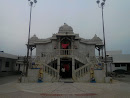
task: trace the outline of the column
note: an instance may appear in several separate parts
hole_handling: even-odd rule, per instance
[[[73,48],[74,44],[73,37],[71,39],[71,47],[72,53],[71,51],[72,54],[70,55],[73,55],[74,47]]]
[[[73,80],[75,76],[75,61],[73,56],[72,58],[72,76]]]
[[[31,52],[30,53],[30,57],[32,57],[32,50],[33,50],[31,46],[30,50]]]
[[[29,61],[29,67],[32,68],[32,50],[33,50],[31,46],[30,48],[30,61],[29,59],[30,63]]]
[[[57,62],[57,66],[58,76],[57,74],[59,80],[60,76],[59,77],[60,70],[60,57],[58,56]]]
[[[59,37],[58,46],[58,50],[60,56],[60,39]]]
[[[102,48],[102,58],[103,56],[103,46]]]
[[[59,76],[60,72],[60,38],[58,38],[58,53],[59,53],[57,61],[57,70],[58,72],[57,77],[59,81],[60,75]]]
[[[112,63],[110,63],[110,71],[112,74]]]
[[[100,47],[99,49],[99,58],[100,56]]]

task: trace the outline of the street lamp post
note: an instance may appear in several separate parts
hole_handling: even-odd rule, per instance
[[[105,39],[105,35],[104,22],[104,18],[103,14],[104,16],[103,10],[105,5],[105,1],[107,0],[102,0],[102,2],[99,1],[101,0],[97,0],[98,7],[102,9],[102,20],[103,32],[104,45],[104,49],[105,59],[106,71],[106,77],[107,75],[107,67],[106,54],[106,46]]]
[[[29,61],[29,45],[30,35],[31,23],[31,17],[32,9],[33,5],[37,3],[37,0],[28,0],[30,8],[30,14],[29,27],[28,39],[27,48],[27,61],[26,72],[26,77],[28,73]]]

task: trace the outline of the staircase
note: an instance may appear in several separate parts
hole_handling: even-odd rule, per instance
[[[59,80],[59,71],[53,68],[46,64],[43,64],[44,74],[43,81],[48,82],[55,82]]]
[[[73,76],[74,81],[77,81],[82,82],[80,81],[85,82],[89,82],[90,80],[90,72],[89,71],[92,66],[94,66],[94,65],[99,63],[98,59],[94,56],[92,56],[88,58],[86,56],[86,59],[87,63],[81,67],[75,70],[72,76]],[[84,58],[85,58],[85,57],[84,56]]]
[[[75,70],[73,74],[72,74],[74,81],[79,81],[80,82],[81,81],[88,82],[90,79],[89,73],[89,69],[91,65],[89,62],[88,64],[86,64],[83,66]]]
[[[90,56],[89,58],[87,57],[83,54],[82,53],[73,51],[73,52],[70,50],[62,50],[59,52],[57,51],[53,53],[47,53],[45,57],[40,57],[38,56],[34,59],[32,60],[38,63],[42,66],[43,66],[44,75],[43,76],[43,81],[48,82],[53,82],[57,81],[61,82],[66,81],[62,79],[62,80],[60,79],[59,81],[59,70],[52,67],[47,64],[57,59],[57,55],[60,53],[61,54],[62,52],[63,56],[66,52],[68,55],[73,53],[73,54],[75,58],[75,59],[84,64],[84,65],[75,70],[74,71],[72,74],[73,80],[76,81],[80,81],[84,82],[82,81],[86,82],[90,81],[90,73],[89,71],[91,66],[95,66],[94,65],[99,63],[98,59],[94,56]],[[71,54],[70,56],[72,56]]]
[[[41,58],[38,56],[32,60],[35,62],[37,62],[35,63],[41,65],[42,69],[43,67],[43,73],[44,71],[43,76],[43,81],[46,82],[53,82],[58,81],[59,77],[59,71],[56,69],[48,65],[44,62],[43,58]],[[49,60],[48,59],[48,61],[49,61]]]

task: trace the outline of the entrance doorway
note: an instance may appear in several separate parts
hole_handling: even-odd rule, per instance
[[[60,64],[60,77],[63,78],[72,78],[72,59],[68,58],[67,59],[65,58],[66,59],[61,59]],[[63,69],[64,69],[64,70],[63,71]]]

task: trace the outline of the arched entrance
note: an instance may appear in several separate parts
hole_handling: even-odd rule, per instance
[[[68,37],[63,37],[61,40],[61,47],[59,48],[64,49],[71,49],[71,39]]]
[[[60,63],[60,77],[63,78],[72,78],[72,59],[70,58],[61,58]],[[64,69],[64,70],[63,71],[63,69]]]

